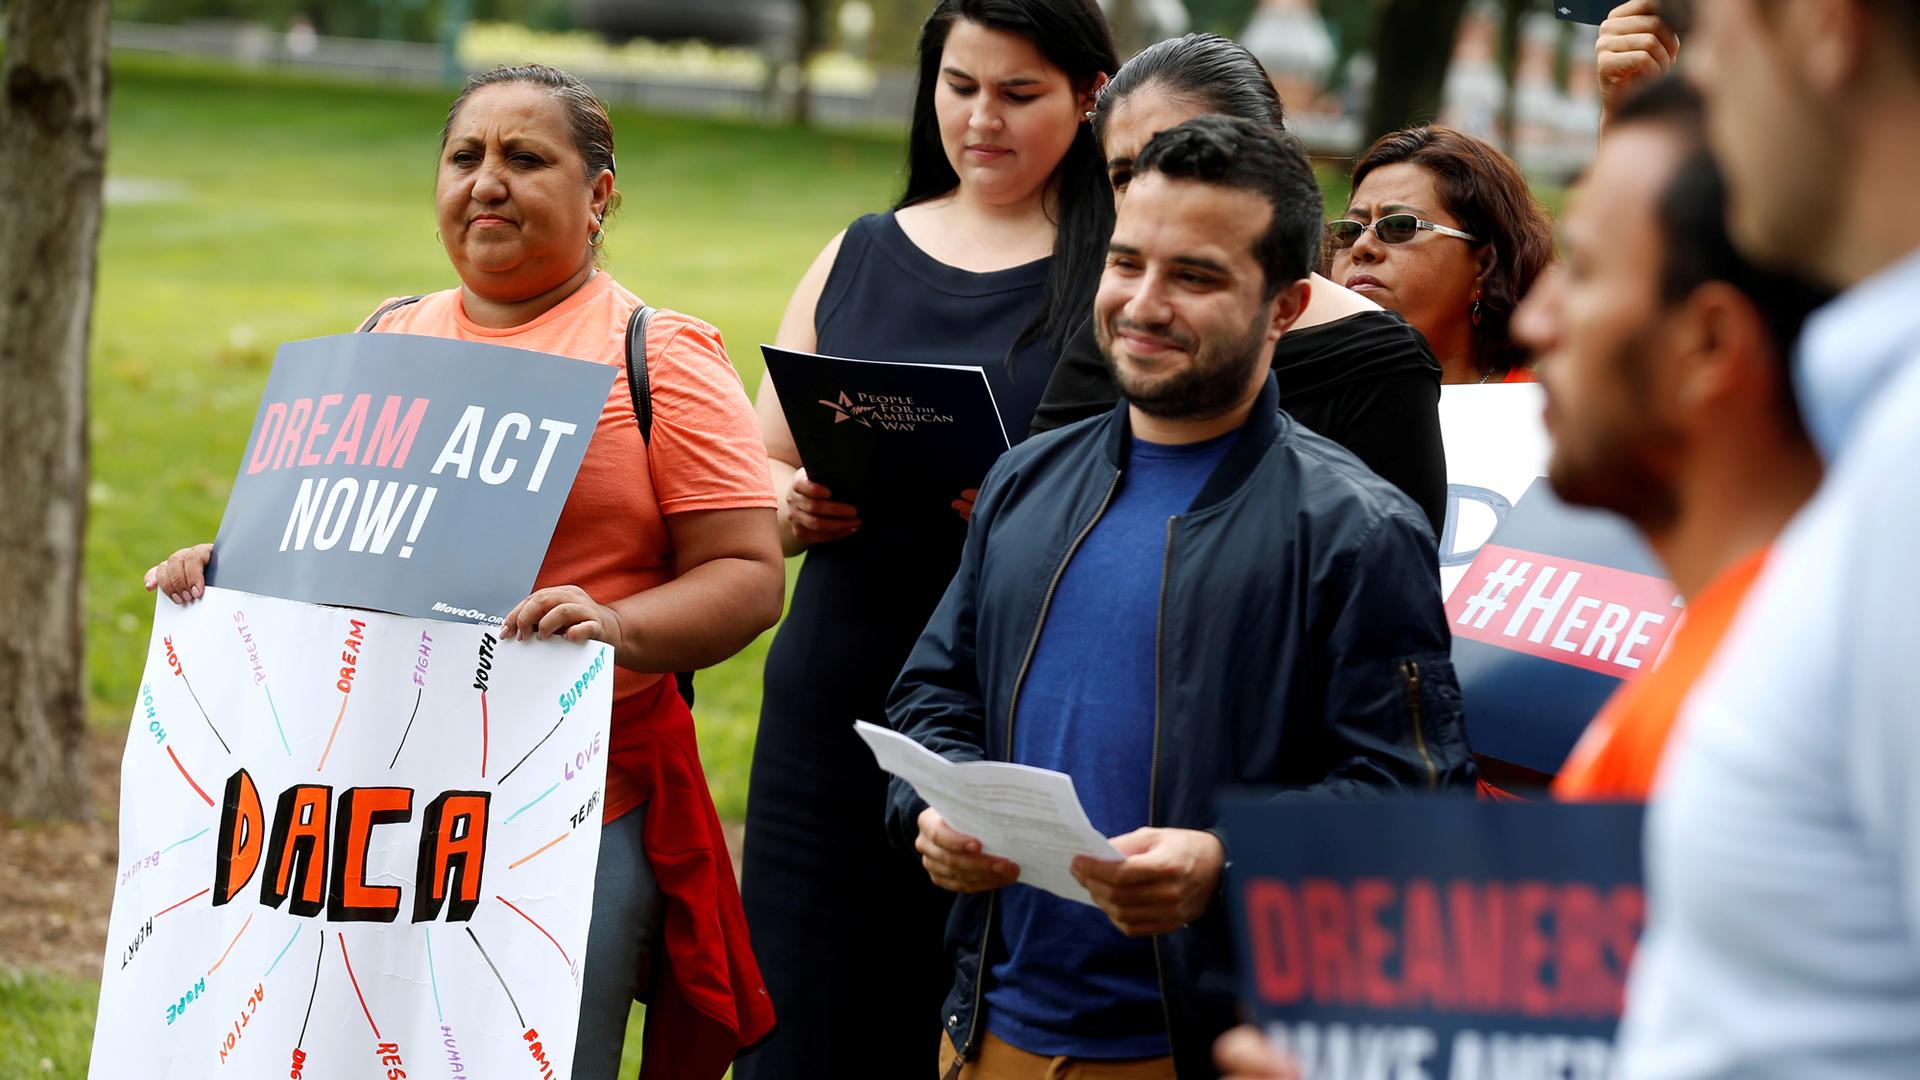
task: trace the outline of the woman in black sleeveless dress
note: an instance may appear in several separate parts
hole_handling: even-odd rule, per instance
[[[773,1038],[735,1066],[739,1080],[929,1076],[936,1070],[942,1001],[953,979],[943,940],[949,896],[931,885],[914,852],[892,846],[883,828],[886,778],[851,729],[854,719],[884,722],[884,697],[956,568],[972,493],[953,492],[954,515],[924,524],[859,523],[858,512],[807,480],[770,380],[757,396],[789,555],[808,550],[787,618],[770,651],[749,797],[743,889],[754,946],[780,1021]],[[1110,33],[1094,0],[942,0],[923,30],[906,193],[893,213],[865,215],[827,246],[798,287],[780,331],[781,346],[854,358],[980,366],[985,369],[1010,437],[1023,437],[1072,322],[1089,307],[1113,214],[1100,160],[1084,120],[1098,88],[1117,65]],[[1056,250],[1056,235],[1086,238]]]

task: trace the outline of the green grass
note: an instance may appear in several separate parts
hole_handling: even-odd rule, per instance
[[[382,298],[443,288],[455,281],[435,239],[430,185],[447,94],[299,80],[125,56],[115,62],[109,175],[170,187],[179,197],[109,206],[103,237],[93,348],[93,511],[87,551],[90,689],[94,721],[113,728],[126,723],[144,655],[153,604],[140,583],[144,569],[177,547],[213,536],[277,343],[353,329]],[[897,182],[899,142],[885,138],[647,116],[615,110],[624,203],[608,235],[609,270],[653,303],[695,313],[719,326],[750,390],[761,375],[757,344],[771,339],[792,286],[824,242],[854,216],[885,204]],[[722,816],[742,816],[765,638],[740,656],[699,677],[701,747]]]
[[[163,187],[175,197],[109,206],[103,233],[93,334],[91,519],[86,554],[91,718],[104,729],[122,729],[132,708],[150,627],[152,600],[140,587],[143,570],[177,547],[213,537],[277,343],[353,329],[383,298],[444,288],[455,280],[433,236],[432,174],[447,93],[377,88],[123,56],[114,60],[109,176]],[[616,112],[624,205],[608,235],[609,270],[649,301],[699,315],[721,328],[749,390],[759,383],[758,343],[772,339],[790,289],[823,243],[854,216],[885,205],[898,186],[899,140]],[[92,1029],[94,986],[45,977],[0,975],[0,1076],[83,1076]],[[767,636],[699,678],[699,745],[720,814],[743,817]],[[1325,170],[1330,209],[1343,206],[1344,182]],[[637,1070],[639,1029],[634,1024],[624,1077]]]
[[[97,984],[32,973],[0,973],[0,1077],[24,1079],[45,1077],[49,1080],[86,1080],[98,990]]]

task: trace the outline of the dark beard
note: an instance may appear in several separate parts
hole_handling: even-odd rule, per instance
[[[1126,400],[1145,414],[1167,420],[1202,421],[1223,415],[1242,403],[1253,371],[1268,364],[1270,353],[1264,338],[1268,314],[1262,309],[1239,338],[1223,341],[1216,339],[1203,342],[1196,351],[1192,338],[1172,334],[1173,343],[1188,351],[1195,362],[1182,372],[1147,383],[1129,378],[1112,358],[1112,344],[1116,332],[1126,328],[1153,329],[1121,320],[1112,328],[1095,323],[1103,362]]]
[[[1682,450],[1683,435],[1655,418],[1646,404],[1651,394],[1651,379],[1646,367],[1653,352],[1656,332],[1651,329],[1628,342],[1616,353],[1613,366],[1628,387],[1634,405],[1630,426],[1617,427],[1607,435],[1605,443],[1583,459],[1570,459],[1557,448],[1549,460],[1548,479],[1558,497],[1569,504],[1609,511],[1627,519],[1642,532],[1657,533],[1670,526],[1680,512],[1669,474],[1660,464]]]

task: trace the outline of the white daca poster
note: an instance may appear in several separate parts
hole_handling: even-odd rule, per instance
[[[160,597],[148,661],[123,760],[119,872],[109,931],[90,1075],[172,1077],[391,1077],[423,1075],[553,1078],[570,1072],[600,828],[613,671],[610,646],[560,641],[498,642],[488,628],[313,605],[214,588],[185,609]]]

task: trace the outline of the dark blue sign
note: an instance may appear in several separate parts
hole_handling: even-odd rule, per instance
[[[1501,803],[1443,798],[1306,804],[1239,795],[1224,800],[1224,822],[1233,857],[1228,883],[1239,950],[1241,992],[1251,1017],[1299,1060],[1307,1080],[1420,1076],[1440,1080],[1605,1079],[1629,966],[1644,920],[1641,862],[1642,807],[1618,804]]]

